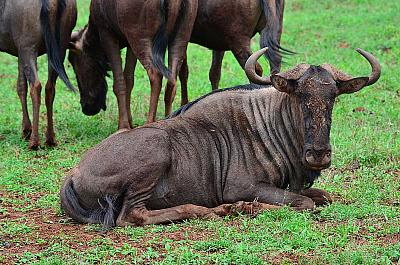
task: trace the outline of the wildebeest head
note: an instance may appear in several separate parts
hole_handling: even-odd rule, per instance
[[[262,77],[257,75],[255,71],[255,64],[257,60],[267,49],[265,48],[253,54],[248,60],[245,67],[247,76],[251,82],[264,85],[271,85],[280,91],[288,94],[292,97],[295,97],[301,106],[302,114],[304,121],[304,134],[303,155],[302,159],[305,166],[314,170],[320,170],[329,167],[331,162],[331,155],[330,134],[332,111],[335,99],[338,95],[357,92],[364,87],[371,85],[379,79],[381,73],[379,62],[370,54],[360,49],[356,49],[360,54],[368,60],[372,67],[372,74],[368,77],[358,77],[354,78],[340,71],[334,67],[328,64],[317,66],[305,64],[300,64],[286,72],[273,75],[269,77]]]
[[[73,67],[77,80],[81,99],[80,100],[82,111],[85,115],[95,115],[100,112],[101,109],[106,110],[106,103],[107,83],[105,78],[107,74],[108,64],[105,56],[98,42],[91,40],[92,36],[88,32],[88,27],[86,27],[78,32],[72,32],[71,41],[69,46],[70,50],[68,58]],[[87,45],[89,41],[92,45]]]

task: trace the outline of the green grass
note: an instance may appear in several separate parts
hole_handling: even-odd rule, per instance
[[[79,95],[68,92],[64,84],[58,83],[55,104],[55,127],[59,146],[53,149],[43,148],[36,152],[27,151],[28,144],[21,139],[21,108],[16,91],[17,59],[5,54],[0,55],[0,263],[35,264],[122,264],[145,263],[174,264],[260,264],[264,263],[287,264],[394,264],[399,262],[400,253],[400,30],[399,1],[362,0],[287,1],[284,32],[282,43],[285,47],[300,52],[297,56],[286,58],[285,70],[300,62],[319,64],[328,62],[353,75],[369,74],[369,64],[353,50],[360,47],[375,54],[382,65],[382,77],[378,83],[356,94],[341,96],[335,105],[331,138],[334,151],[333,167],[325,171],[315,185],[332,193],[335,201],[332,205],[322,208],[320,213],[299,213],[286,209],[263,213],[256,217],[238,216],[216,221],[193,220],[179,224],[138,228],[118,228],[105,234],[100,233],[98,226],[73,224],[60,211],[58,193],[60,184],[66,172],[78,162],[83,152],[115,131],[117,127],[117,106],[115,97],[110,89],[107,100],[108,110],[94,117],[86,117],[80,112]],[[189,80],[189,93],[191,100],[210,91],[208,76],[211,54],[207,49],[190,44],[188,56],[191,73]],[[140,65],[136,71],[132,107],[135,124],[141,125],[147,116],[150,89],[148,79]],[[230,53],[223,61],[222,87],[246,83],[246,76]],[[78,28],[86,24],[88,13],[88,0],[80,0]],[[39,59],[40,77],[45,84],[47,64],[45,57]],[[46,122],[44,103],[41,109],[40,130],[43,142]],[[158,118],[162,118],[163,105],[160,99]],[[74,82],[72,67],[67,71]],[[257,41],[253,42],[253,49],[257,49]],[[178,108],[179,94],[174,107]],[[264,61],[264,69],[269,69]]]

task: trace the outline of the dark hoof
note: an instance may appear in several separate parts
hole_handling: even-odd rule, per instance
[[[57,146],[57,140],[56,142],[54,133],[48,134],[50,133],[46,133],[46,138],[45,145],[48,147],[53,147]]]
[[[238,202],[233,204],[231,210],[231,214],[243,213],[248,215],[253,216],[257,215],[260,210],[259,203],[255,201],[253,202],[246,202],[240,201]]]
[[[52,147],[56,147],[57,146],[57,142],[53,139],[47,139],[45,143],[46,146],[52,148]]]
[[[316,205],[317,206],[321,206],[331,204],[333,200],[329,193],[321,189],[311,188],[309,189],[304,190],[300,193],[304,196],[306,196],[313,200]]]
[[[40,141],[38,140],[33,140],[31,139],[29,143],[29,150],[37,151],[39,149],[40,145]]]
[[[314,201],[310,198],[306,197],[304,197],[300,199],[293,200],[290,206],[294,208],[294,209],[298,211],[311,210],[311,211],[315,210],[316,206]]]
[[[39,143],[30,143],[28,148],[30,149],[28,150],[37,151],[39,149],[40,145]]]

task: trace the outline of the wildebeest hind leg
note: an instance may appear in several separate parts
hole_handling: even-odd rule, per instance
[[[213,90],[217,90],[218,88],[221,76],[222,61],[223,61],[225,51],[217,51],[213,50],[212,55],[212,63],[209,74],[209,79],[211,83],[212,89]]]
[[[184,58],[181,68],[179,72],[179,77],[181,84],[181,106],[185,105],[189,102],[187,86],[188,82],[189,70],[187,63],[187,57]]]
[[[222,217],[229,215],[233,215],[238,213],[242,213],[254,215],[261,211],[280,208],[279,206],[271,205],[263,203],[253,202],[245,202],[241,201],[233,204],[225,204],[212,208],[210,208],[189,204],[158,210],[147,210],[145,207],[135,208],[125,215],[124,219],[118,217],[117,224],[119,226],[125,226],[127,225],[140,226],[152,224],[162,224],[196,218],[203,218],[208,219]]]
[[[22,135],[24,139],[29,140],[31,134],[32,128],[27,107],[27,79],[25,76],[23,63],[21,57],[19,57],[19,61],[18,70],[19,68],[18,77],[17,92],[20,99],[21,104],[22,108]]]
[[[41,91],[42,87],[40,82],[38,78],[37,67],[37,52],[33,50],[30,49],[26,50],[19,50],[20,63],[22,64],[23,70],[25,77],[28,81],[30,86],[30,94],[32,101],[32,105],[33,111],[32,115],[33,117],[32,128],[32,132],[30,138],[29,145],[29,149],[36,150],[40,145],[40,140],[38,131],[39,121],[39,116],[41,100]]]
[[[50,66],[48,68],[48,80],[46,84],[45,91],[45,100],[47,112],[47,123],[46,140],[45,144],[48,146],[55,146],[56,144],[54,129],[53,122],[53,104],[55,96],[55,86],[58,75],[54,69]]]
[[[133,128],[132,118],[131,107],[131,94],[133,89],[134,83],[134,73],[137,61],[136,57],[133,53],[131,48],[129,47],[127,48],[126,57],[126,61],[124,71],[124,75],[126,86],[126,90],[127,90],[126,94],[126,98],[127,110],[129,121],[130,127]]]
[[[136,208],[132,209],[129,213],[125,215],[125,218],[118,218],[117,223],[118,226],[127,226],[125,225],[141,226],[153,224],[162,224],[185,220],[195,218],[212,218],[217,216],[212,209],[200,206],[189,204],[158,210],[148,210],[144,207]]]

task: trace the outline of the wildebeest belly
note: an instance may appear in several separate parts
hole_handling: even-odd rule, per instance
[[[209,207],[218,206],[222,201],[222,186],[223,170],[221,170],[221,150],[214,138],[205,128],[198,128],[194,131],[186,127],[187,130],[171,131],[169,132],[171,144],[171,164],[168,172],[159,179],[152,197],[147,204],[147,208],[158,209],[171,207],[184,204],[194,204]]]

